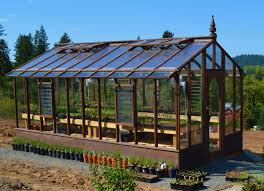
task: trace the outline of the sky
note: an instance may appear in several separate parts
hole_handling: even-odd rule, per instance
[[[107,0],[5,0],[1,0],[0,13],[0,23],[4,26],[7,35],[5,37],[11,50],[10,56],[13,60],[14,50],[14,45],[19,34],[23,34],[34,33],[42,24],[47,32],[50,48],[56,43],[64,32],[68,33],[74,42],[91,42],[100,41],[127,40],[136,39],[139,35],[142,39],[147,38],[159,38],[165,30],[169,30],[173,32],[176,37],[201,36],[209,35],[209,27],[212,14],[215,16],[218,42],[228,51],[231,56],[235,56],[241,54],[264,54],[264,40],[263,36],[264,32],[264,0],[258,0],[186,0],[182,1],[178,0]]]

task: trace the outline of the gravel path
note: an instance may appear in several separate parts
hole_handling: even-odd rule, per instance
[[[223,188],[231,187],[232,183],[225,181],[225,174],[227,170],[245,170],[252,174],[263,175],[264,177],[264,165],[251,162],[246,154],[243,153],[238,156],[230,157],[219,160],[213,161],[206,165],[201,168],[208,172],[208,181],[205,182],[205,187],[203,190],[213,191],[218,190],[223,190]],[[77,170],[88,173],[88,165],[77,161],[65,160],[53,158],[46,156],[42,156],[31,153],[24,152],[14,151],[10,148],[4,148],[0,147],[0,158],[7,160],[18,160],[26,162],[26,161],[31,162],[44,167],[61,167],[65,168],[66,167],[73,170]],[[165,178],[160,181],[156,183],[151,184],[151,185],[166,189],[169,189],[171,179]],[[239,190],[242,188],[238,186],[233,188],[229,188],[226,190]]]

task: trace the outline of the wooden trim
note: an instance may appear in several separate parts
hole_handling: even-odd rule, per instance
[[[188,140],[188,147],[192,146],[191,145],[191,90],[192,86],[191,73],[191,65],[190,63],[188,64],[187,73],[188,73],[187,80],[188,85],[186,86],[188,87],[187,90],[187,113],[188,117],[187,124]]]
[[[235,122],[236,124],[235,120],[236,112],[236,105],[235,107],[236,103],[236,67],[234,63],[233,65],[233,88],[232,86],[233,90],[233,132],[236,132],[236,127]]]
[[[118,96],[117,92],[118,84],[118,80],[116,79],[114,79],[114,100],[115,114],[116,130],[116,142],[117,142],[121,141],[119,140],[120,128],[118,124],[117,123],[117,116],[118,118],[117,113],[118,108],[117,105],[117,96]]]
[[[13,86],[14,96],[13,94],[14,98],[14,104],[15,116],[16,128],[19,128],[18,123],[18,114],[17,99],[17,89],[16,82],[16,78],[13,78]]]
[[[98,104],[98,120],[99,136],[99,140],[103,139],[102,138],[102,131],[101,116],[101,94],[100,83],[100,79],[97,79],[97,88]]]
[[[84,91],[84,79],[80,79],[80,87],[81,99],[82,115],[82,133],[83,137],[86,137],[85,122],[85,106]]]
[[[38,85],[37,83],[38,87],[38,96],[39,108],[40,122],[40,131],[43,131],[43,119],[41,115],[42,115],[42,111],[41,113],[42,109],[41,98],[41,89],[42,83],[41,78],[38,78]]]
[[[66,82],[66,106],[67,120],[67,134],[70,135],[70,110],[69,95],[69,80],[67,77]]]
[[[27,129],[31,128],[30,127],[31,122],[30,119],[30,102],[29,93],[28,82],[28,78],[24,78],[25,90],[26,105],[27,115]]]
[[[133,84],[133,88],[132,95],[133,93],[132,100],[132,105],[133,103],[132,112],[133,123],[134,131],[134,138],[135,144],[138,144],[138,135],[137,120],[137,80],[135,79],[132,80]]]
[[[176,101],[175,99],[176,106],[175,104],[176,122],[176,149],[179,150],[180,150],[180,88],[179,79],[179,75],[177,75],[174,80],[175,80],[175,95]]]
[[[56,106],[55,91],[55,80],[53,79],[51,79],[51,85],[52,99],[51,97],[52,103],[52,111],[53,127],[53,132],[55,133],[57,132],[57,128],[55,127],[57,127],[56,114]],[[57,88],[59,88],[58,86]]]
[[[216,69],[216,46],[215,42],[211,45],[213,45],[212,48],[212,69]]]
[[[153,89],[154,101],[153,105],[154,107],[154,143],[155,147],[158,147],[158,133],[157,133],[158,131],[157,126],[158,128],[157,119],[157,81],[156,79],[152,80],[154,81],[154,91]]]

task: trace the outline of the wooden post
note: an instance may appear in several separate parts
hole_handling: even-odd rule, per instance
[[[67,77],[66,82],[66,105],[67,119],[67,135],[70,135],[70,111],[69,96],[69,80]]]
[[[153,91],[154,99],[154,104],[153,102],[154,106],[154,143],[155,147],[158,147],[158,134],[157,125],[158,127],[157,120],[157,81],[156,79],[152,80],[154,81],[154,87]]]
[[[52,95],[50,96],[52,96],[51,101],[52,99],[52,111],[53,127],[53,132],[55,133],[57,132],[57,128],[55,127],[57,127],[56,112],[56,104],[55,93],[55,89],[56,83],[55,85],[55,81],[52,77],[51,82],[51,91]],[[58,86],[57,89],[59,88]]]
[[[85,106],[84,91],[84,79],[80,78],[80,87],[81,99],[82,115],[82,133],[83,137],[86,137],[85,122]]]
[[[28,79],[26,78],[24,78],[25,88],[26,105],[27,113],[27,129],[31,128],[30,127],[30,123],[31,125],[30,120],[30,103],[29,92],[28,83]]]
[[[15,114],[16,128],[19,128],[18,123],[18,114],[17,99],[17,89],[16,82],[16,78],[13,78],[13,84],[14,98],[14,106]]]
[[[223,106],[224,104],[223,109],[222,119],[223,123],[222,130],[221,130],[222,132],[222,147],[224,147],[223,145],[224,145],[225,129],[225,53],[223,49],[221,52],[221,68],[223,72],[223,83],[222,81],[223,91],[222,89],[223,93]]]
[[[117,117],[118,119],[117,112],[118,108],[117,104],[117,100],[118,92],[117,94],[118,84],[118,80],[116,79],[114,79],[114,92],[115,108],[115,120],[116,124],[118,122]],[[116,125],[116,142],[117,142],[121,141],[119,139],[120,129],[119,125]]]
[[[133,124],[134,130],[134,140],[135,144],[138,144],[138,135],[137,120],[137,82],[135,78],[133,81],[132,97],[132,104],[133,102],[132,113]]]
[[[43,131],[43,122],[42,111],[41,96],[41,92],[42,82],[40,78],[38,78],[38,95],[39,109],[40,123],[40,131]]]
[[[236,67],[234,63],[233,65],[233,79],[232,77],[233,81],[233,88],[232,86],[233,90],[233,132],[236,132],[236,123],[235,119],[236,113]]]
[[[98,104],[98,120],[99,136],[99,140],[103,139],[102,138],[102,131],[101,116],[101,96],[100,83],[100,79],[97,79],[97,88]]]
[[[188,85],[186,86],[188,87],[187,90],[187,120],[188,118],[187,123],[188,140],[188,147],[192,146],[191,145],[191,136],[192,138],[191,131],[192,131],[191,128],[191,91],[192,87],[191,74],[191,65],[190,63],[188,64],[187,73],[188,73],[187,80]]]
[[[179,150],[180,150],[180,87],[179,80],[179,76],[177,73],[177,75],[174,80],[175,80],[175,95],[176,101],[175,99],[176,107],[175,105],[176,112],[175,110],[176,116],[176,149]]]

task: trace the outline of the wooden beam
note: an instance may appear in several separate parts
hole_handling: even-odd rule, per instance
[[[82,77],[80,80],[80,87],[81,99],[82,115],[82,133],[83,137],[86,137],[85,122],[85,106],[84,91],[84,80]]]
[[[154,105],[154,143],[155,147],[158,147],[158,131],[157,126],[158,128],[157,119],[157,81],[156,79],[152,80],[154,81],[154,86],[153,90],[154,100],[153,107]]]
[[[38,96],[39,108],[40,122],[40,131],[43,131],[43,124],[42,111],[41,96],[41,92],[42,82],[40,78],[39,77],[37,82],[38,88]]]
[[[188,148],[191,144],[191,89],[192,85],[191,74],[191,65],[189,62],[187,70],[188,75],[187,78],[187,85],[188,83],[187,88],[188,86],[187,91],[187,114],[188,118],[187,123],[188,141]]]
[[[30,127],[31,122],[30,121],[30,104],[29,93],[28,82],[28,78],[24,78],[25,90],[26,105],[27,115],[27,129],[31,128]]]
[[[18,114],[17,99],[17,89],[16,82],[16,78],[13,78],[13,84],[14,98],[14,106],[15,114],[16,128],[19,128],[18,123]]]
[[[67,129],[66,131],[69,136],[70,134],[70,105],[69,100],[70,102],[69,97],[69,80],[67,77],[66,82],[66,105],[67,119]]]
[[[176,103],[175,107],[176,121],[176,149],[179,150],[180,150],[180,88],[179,79],[179,75],[177,75],[174,80],[175,80],[175,99],[176,97],[175,103]]]
[[[114,101],[115,107],[115,120],[116,124],[118,122],[117,117],[118,117],[117,114],[118,107],[117,104],[117,100],[118,92],[117,94],[118,84],[118,80],[116,79],[114,79],[114,99],[115,103]],[[120,129],[119,125],[116,125],[116,142],[117,142],[121,141],[119,139]]]
[[[53,127],[53,132],[55,133],[57,132],[57,128],[55,127],[57,127],[56,112],[56,106],[55,91],[55,85],[56,87],[55,80],[53,79],[51,79],[51,93],[52,107],[52,111]],[[57,89],[59,88],[58,86]]]
[[[102,138],[102,131],[101,116],[101,92],[100,83],[100,79],[97,79],[97,88],[98,104],[98,120],[99,140],[103,139]]]
[[[134,140],[135,144],[138,144],[138,135],[137,120],[137,80],[135,79],[132,80],[133,84],[132,97],[132,117],[133,121],[134,133]]]

